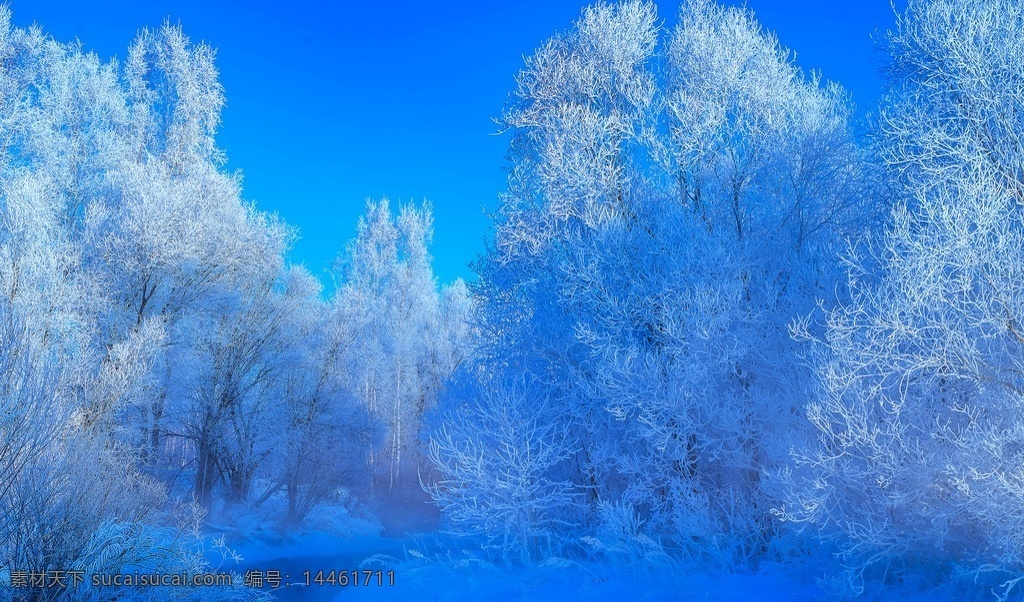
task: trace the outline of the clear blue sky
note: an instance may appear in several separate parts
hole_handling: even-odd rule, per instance
[[[359,2],[235,0],[95,0],[9,0],[16,26],[35,22],[60,41],[77,39],[104,58],[124,58],[129,44],[141,27],[158,27],[166,17],[181,24],[193,41],[204,41],[218,49],[217,62],[228,99],[218,140],[229,156],[229,168],[243,170],[246,197],[301,229],[291,257],[321,276],[351,237],[366,199],[388,196],[393,202],[431,200],[435,210],[434,268],[441,281],[473,277],[466,264],[482,251],[489,224],[485,211],[493,210],[504,187],[506,137],[496,136],[492,118],[499,114],[524,58],[552,33],[569,28],[585,4],[582,0]],[[888,0],[835,1],[785,0],[747,0],[761,21],[797,54],[797,64],[843,84],[862,108],[876,105],[880,86],[877,70],[880,60],[870,35],[891,28],[894,19]],[[677,2],[660,1],[660,15],[670,26],[675,20]]]

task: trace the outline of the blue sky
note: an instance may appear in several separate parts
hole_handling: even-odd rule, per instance
[[[577,0],[389,2],[131,0],[101,1],[9,0],[16,26],[35,22],[60,41],[77,38],[103,58],[122,57],[140,27],[158,27],[166,17],[181,25],[193,41],[205,41],[218,49],[218,65],[228,99],[218,140],[229,156],[229,168],[244,172],[245,197],[301,229],[291,258],[322,276],[354,232],[366,199],[388,196],[394,202],[431,200],[435,214],[434,269],[441,281],[473,277],[466,264],[483,250],[489,224],[485,212],[495,208],[504,185],[506,137],[497,135],[492,118],[498,116],[524,58],[551,34],[569,27],[585,4]],[[806,0],[747,0],[761,22],[797,54],[797,64],[844,84],[859,106],[870,109],[877,103],[880,87],[877,69],[881,61],[870,35],[891,28],[894,20],[888,0],[817,2]],[[674,23],[678,2],[657,2],[666,25]]]

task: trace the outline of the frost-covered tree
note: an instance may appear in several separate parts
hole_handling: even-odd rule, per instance
[[[419,439],[424,412],[433,405],[441,387],[465,353],[469,304],[465,286],[459,281],[439,293],[431,268],[428,247],[432,234],[432,218],[429,206],[419,209],[406,205],[394,216],[387,200],[368,204],[365,216],[359,222],[358,232],[340,266],[340,285],[332,303],[352,344],[343,349],[340,367],[349,374],[349,386],[373,418],[384,425],[384,442],[369,452],[369,464],[375,488],[383,495],[390,495],[395,489],[418,490],[418,470],[423,462]]]
[[[261,268],[279,264],[284,230],[240,200],[237,180],[218,171],[221,158],[209,150],[221,101],[215,72],[207,72],[209,50],[193,48],[175,27],[141,35],[128,69],[47,37],[37,26],[26,30],[11,27],[9,10],[0,8],[0,201],[0,361],[3,365],[3,435],[0,543],[0,570],[98,568],[91,561],[119,558],[144,564],[157,556],[188,563],[202,559],[174,546],[174,530],[156,533],[166,492],[151,475],[161,446],[157,434],[169,379],[175,378],[168,350],[185,347],[176,326],[185,313],[220,311],[218,301],[231,278],[236,285]],[[171,143],[160,141],[159,131],[174,130]],[[163,542],[163,551],[146,548],[153,541]],[[46,599],[63,593],[33,592]],[[127,531],[139,535],[138,540],[124,540]],[[178,57],[156,60],[146,53]],[[160,69],[178,70],[169,79]],[[170,113],[169,124],[154,125]]]
[[[863,588],[863,577],[899,574],[898,568],[958,562],[972,569],[995,570],[1012,590],[1024,566],[1024,540],[1020,529],[1024,491],[1021,479],[1024,421],[1021,411],[1024,340],[1020,324],[1024,311],[1024,224],[1020,210],[1024,204],[1024,9],[1017,3],[998,0],[912,0],[891,37],[891,87],[881,114],[884,159],[893,176],[895,207],[887,230],[850,261],[851,301],[827,314],[827,333],[815,346],[820,389],[807,411],[818,432],[818,445],[800,455],[799,482],[786,508],[792,517],[813,522],[839,543],[854,591]]]
[[[99,151],[117,143],[110,123],[124,114],[116,72],[72,45],[62,45],[44,36],[38,28],[23,30],[11,27],[9,10],[0,11],[0,86],[4,90],[0,120],[0,135],[5,141],[0,158],[0,359],[3,366],[3,471],[0,498],[4,520],[0,526],[0,567],[63,568],[80,559],[85,544],[106,521],[138,520],[160,501],[160,490],[129,463],[88,411],[97,400],[121,398],[140,383],[135,378],[147,364],[146,354],[134,354],[131,343],[113,346],[105,359],[92,354],[97,312],[96,282],[83,263],[81,208],[82,200],[104,193],[103,174],[118,163],[116,148],[105,154]],[[95,463],[86,467],[80,459],[90,455]],[[102,466],[98,476],[84,472]]]
[[[256,502],[258,506],[282,489],[287,499],[286,519],[299,522],[319,503],[330,498],[342,487],[350,491],[365,490],[366,475],[365,452],[375,443],[377,430],[351,389],[343,358],[350,345],[358,344],[347,330],[336,309],[321,299],[321,285],[305,270],[292,267],[283,285],[283,293],[292,303],[292,311],[281,317],[285,323],[280,327],[289,334],[289,345],[274,359],[278,373],[271,396],[279,401],[271,415],[264,416],[263,431],[273,434],[267,470],[260,471],[268,477],[269,485]]]
[[[381,488],[419,483],[421,418],[466,352],[472,306],[463,282],[438,290],[427,250],[432,230],[429,210],[406,208],[393,218],[385,203],[371,206],[334,299],[323,300],[320,284],[302,268],[286,265],[292,230],[242,198],[240,176],[224,171],[225,156],[214,141],[224,100],[211,47],[192,44],[178,26],[141,31],[123,62],[104,62],[75,44],[58,43],[37,28],[13,28],[9,10],[0,9],[0,578],[12,569],[113,572],[127,565],[156,572],[200,571],[205,565],[199,515],[227,504],[260,504],[282,491],[288,507],[281,517],[297,522],[340,489],[359,490],[369,451]],[[26,592],[30,599],[196,598],[196,591],[56,591]],[[191,508],[187,530],[176,523],[171,508]],[[241,589],[225,588],[202,598],[246,596]]]
[[[847,103],[841,90],[802,75],[772,35],[764,33],[748,11],[697,0],[682,5],[679,22],[662,49],[654,6],[644,3],[598,4],[586,10],[574,29],[547,42],[528,60],[503,121],[511,131],[509,188],[497,220],[494,246],[479,265],[480,348],[471,383],[447,399],[447,414],[431,441],[440,476],[433,493],[458,527],[489,530],[488,521],[469,522],[466,505],[484,503],[475,450],[494,438],[479,426],[499,419],[517,397],[488,394],[523,377],[537,380],[530,395],[548,400],[558,425],[504,443],[508,472],[518,471],[512,459],[539,445],[557,459],[530,477],[553,487],[568,481],[574,489],[549,511],[592,534],[616,531],[615,525],[638,524],[680,555],[729,562],[762,554],[775,530],[763,476],[788,460],[788,444],[799,439],[801,388],[808,382],[785,324],[813,306],[814,296],[831,290],[836,264],[831,257],[836,242],[859,228],[867,176],[849,128]],[[578,534],[548,519],[526,528],[538,540]],[[633,539],[642,553],[657,553],[650,537]],[[615,547],[590,537],[596,554]]]
[[[579,493],[569,480],[556,481],[550,478],[551,470],[570,458],[577,443],[562,426],[557,407],[525,380],[507,385],[497,382],[482,390],[474,405],[458,407],[431,437],[429,456],[440,476],[426,487],[454,528],[482,533],[489,548],[504,560],[522,562],[537,554],[552,555],[558,553],[558,541],[549,536],[552,530],[573,524],[573,517],[566,511],[573,506]]]
[[[188,341],[198,356],[192,360],[196,368],[187,415],[183,420],[185,432],[195,443],[197,468],[195,487],[197,498],[206,504],[210,503],[215,485],[224,482],[229,502],[246,501],[256,470],[275,444],[276,429],[268,427],[281,410],[275,389],[276,382],[282,375],[280,359],[296,341],[291,338],[299,333],[285,329],[290,314],[297,310],[298,300],[289,298],[275,290],[273,278],[255,282],[231,296],[222,313],[206,319],[197,317]]]
[[[158,31],[143,30],[131,48],[123,76],[128,113],[124,134],[128,145],[128,158],[109,174],[111,193],[89,204],[86,245],[109,310],[102,314],[103,343],[117,342],[148,320],[164,329],[168,346],[189,345],[194,331],[178,332],[183,316],[220,315],[232,301],[232,291],[245,289],[252,283],[276,279],[289,234],[287,229],[241,200],[239,179],[219,170],[224,158],[213,141],[224,100],[209,46],[192,46],[179,28],[166,25]],[[166,407],[169,393],[160,390],[140,412],[140,428],[146,436],[151,460],[158,463]],[[165,388],[181,376],[175,372],[175,353],[164,354],[159,376]]]

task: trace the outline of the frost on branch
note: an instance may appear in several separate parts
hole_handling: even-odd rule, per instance
[[[789,462],[789,448],[811,436],[801,411],[812,377],[787,329],[789,321],[814,309],[816,297],[832,294],[840,272],[835,253],[844,237],[858,233],[870,220],[870,173],[848,125],[849,110],[842,90],[801,74],[772,35],[765,33],[747,11],[695,0],[683,4],[675,30],[661,32],[651,3],[597,4],[585,10],[573,30],[550,39],[527,62],[503,119],[511,135],[509,189],[498,215],[494,245],[478,264],[477,296],[481,343],[464,378],[474,384],[444,398],[450,410],[431,435],[443,509],[454,528],[470,532],[468,515],[508,503],[487,474],[523,471],[514,460],[534,451],[572,447],[536,481],[559,485],[573,501],[559,521],[527,512],[517,517],[525,533],[541,532],[559,554],[589,554],[585,540],[619,530],[620,517],[633,517],[633,542],[645,538],[690,561],[729,566],[762,558],[779,528],[770,511],[779,493],[769,477]],[[528,379],[532,396],[558,426],[523,431],[500,445],[509,452],[485,457],[490,471],[471,470],[494,434],[463,416],[466,411],[501,417],[522,403],[496,384]],[[549,553],[520,536],[511,549],[519,556]]]

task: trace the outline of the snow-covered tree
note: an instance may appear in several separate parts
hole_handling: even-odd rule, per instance
[[[366,410],[348,387],[349,379],[342,360],[350,345],[359,344],[350,335],[335,308],[321,300],[321,285],[305,269],[291,268],[283,285],[283,295],[290,300],[291,311],[283,316],[280,328],[289,334],[289,344],[275,358],[275,366],[278,371],[271,397],[280,400],[261,427],[273,443],[267,469],[262,472],[268,476],[269,485],[256,502],[258,506],[282,489],[287,499],[286,520],[299,522],[319,503],[330,498],[342,487],[350,491],[365,490],[366,476],[365,453],[376,440],[377,431]]]
[[[184,423],[185,432],[195,442],[197,467],[195,488],[198,499],[209,505],[215,484],[225,482],[229,501],[238,502],[246,500],[257,469],[276,443],[276,429],[270,426],[281,411],[275,388],[277,379],[282,377],[280,359],[296,341],[291,338],[298,333],[285,330],[289,315],[296,310],[296,301],[278,293],[273,279],[257,281],[233,295],[221,314],[207,319],[197,318],[188,342],[199,356],[192,360],[197,367],[191,398]]]
[[[679,555],[728,562],[761,554],[775,530],[763,477],[788,460],[788,443],[799,439],[801,389],[808,381],[785,324],[813,306],[814,296],[831,290],[836,264],[831,255],[837,242],[860,227],[868,177],[849,127],[849,110],[841,89],[802,75],[772,35],[764,33],[748,11],[697,0],[682,5],[678,24],[662,50],[654,6],[644,3],[597,4],[586,10],[574,29],[547,42],[528,60],[503,121],[511,131],[509,191],[497,218],[495,244],[479,265],[480,343],[477,387],[466,386],[447,399],[448,415],[432,439],[441,476],[433,492],[453,520],[466,514],[453,503],[480,503],[472,465],[477,459],[464,447],[493,437],[478,430],[504,398],[486,391],[522,376],[536,380],[532,395],[549,401],[559,428],[534,431],[542,440],[507,442],[512,458],[533,446],[555,447],[552,437],[576,442],[572,452],[533,476],[552,485],[571,481],[576,508],[565,510],[567,522],[582,522],[587,533],[603,532],[602,521],[633,516]],[[575,535],[548,521],[549,536]]]
[[[549,535],[552,530],[574,525],[574,509],[579,493],[568,478],[558,482],[550,478],[551,471],[571,457],[578,443],[562,425],[556,406],[524,379],[515,383],[493,382],[474,399],[475,404],[458,407],[431,437],[429,456],[440,476],[425,486],[454,528],[471,531],[485,537],[487,546],[502,560],[521,562],[537,556],[552,556],[558,553],[558,542]]]
[[[797,486],[786,508],[791,517],[813,522],[840,544],[853,590],[862,589],[864,576],[892,574],[919,563],[959,563],[1004,577],[1004,587],[1012,590],[1024,566],[1024,543],[1020,528],[1024,498],[1020,469],[1024,439],[1024,416],[1021,412],[1024,339],[1020,325],[1024,310],[1024,224],[1020,210],[1024,204],[1024,9],[1017,3],[998,0],[912,0],[891,37],[891,87],[882,110],[883,157],[893,176],[893,213],[884,235],[865,244],[850,263],[851,301],[827,314],[827,332],[815,345],[820,389],[807,410],[818,431],[818,445],[799,455]]]
[[[0,359],[3,366],[3,451],[0,497],[4,519],[0,527],[0,567],[63,568],[78,560],[88,539],[109,520],[138,520],[161,501],[160,489],[133,467],[88,410],[99,401],[117,400],[136,387],[148,361],[148,353],[136,354],[134,342],[113,346],[105,359],[93,354],[98,304],[94,279],[83,264],[81,204],[106,192],[103,175],[119,161],[112,123],[125,114],[115,71],[72,45],[62,45],[43,35],[38,28],[23,30],[11,27],[9,10],[0,9],[0,87],[4,89],[0,133],[5,142],[0,159]],[[92,457],[93,464],[83,464],[82,457]]]
[[[0,139],[0,316],[0,361],[5,367],[3,382],[3,435],[0,543],[0,569],[66,570],[88,565],[87,556],[144,560],[164,552],[146,549],[145,539],[124,542],[117,525],[136,524],[138,534],[159,524],[166,491],[151,477],[159,447],[158,433],[168,378],[174,378],[167,349],[186,346],[175,327],[185,313],[220,312],[223,291],[267,266],[280,265],[285,230],[241,201],[237,179],[219,172],[220,156],[209,149],[220,104],[216,72],[209,73],[208,49],[191,47],[178,28],[143,34],[127,70],[83,52],[78,44],[59,44],[36,27],[25,30],[11,26],[9,10],[0,8]],[[192,562],[172,549],[173,532],[166,532],[166,558]],[[152,55],[176,55],[147,70],[146,47]],[[188,97],[207,82],[212,98]],[[172,64],[183,63],[171,79],[160,74]],[[163,130],[173,130],[172,143],[158,141]],[[175,115],[170,124],[157,125],[169,112]],[[65,594],[41,592],[44,598]]]
[[[372,417],[385,426],[383,445],[369,452],[369,463],[375,488],[387,496],[397,488],[418,490],[418,472],[423,458],[420,447],[420,429],[424,412],[433,405],[441,387],[463,356],[469,333],[466,324],[470,307],[464,285],[459,281],[439,293],[431,268],[428,247],[432,234],[432,218],[429,206],[419,209],[406,205],[394,216],[387,200],[368,204],[365,216],[359,222],[358,233],[340,264],[340,285],[332,303],[352,344],[344,348],[340,363],[349,376],[349,387],[362,402]]]

